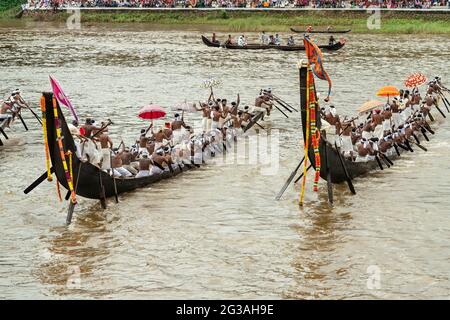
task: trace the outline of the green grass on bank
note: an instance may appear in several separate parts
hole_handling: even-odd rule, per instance
[[[0,18],[14,18],[14,17],[20,10],[20,5],[26,3],[26,0],[0,0]]]
[[[364,12],[297,11],[291,12],[278,12],[274,10],[265,12],[229,12],[225,11],[165,12],[82,12],[81,16],[82,22],[91,24],[100,23],[143,23],[155,25],[162,25],[166,30],[170,25],[177,26],[188,26],[192,28],[200,27],[218,31],[243,32],[260,31],[264,30],[269,32],[288,31],[291,26],[303,27],[311,25],[317,28],[324,27],[331,25],[336,29],[343,29],[350,28],[356,33],[414,34],[418,33],[427,34],[450,34],[449,14],[401,12],[389,12],[381,14],[381,29],[368,29],[367,24],[369,14]],[[31,13],[23,18],[38,21],[56,21],[65,22],[69,15],[63,12],[55,14],[51,12]],[[19,0],[6,0],[12,2]]]

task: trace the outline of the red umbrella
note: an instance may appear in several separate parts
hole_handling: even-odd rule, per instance
[[[404,82],[405,86],[408,87],[413,88],[421,85],[425,83],[427,80],[426,76],[420,73],[414,73],[407,77],[407,78]]]
[[[138,113],[139,118],[151,120],[160,118],[165,116],[166,112],[160,106],[151,104],[140,109]]]

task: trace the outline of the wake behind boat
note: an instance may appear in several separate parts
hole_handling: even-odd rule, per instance
[[[202,40],[205,45],[211,47],[218,47],[216,48],[222,47],[227,49],[244,50],[268,50],[270,49],[284,51],[304,51],[305,47],[302,45],[287,45],[265,44],[266,45],[260,44],[246,44],[244,45],[234,44],[227,42],[221,44],[219,41],[213,41],[202,35]],[[345,40],[341,39],[333,44],[323,45],[318,46],[322,49],[329,51],[336,51],[342,48],[345,44]]]

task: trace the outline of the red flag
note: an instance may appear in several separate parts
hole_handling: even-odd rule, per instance
[[[70,111],[76,121],[79,122],[79,118],[78,117],[75,109],[71,103],[68,97],[66,96],[58,82],[50,75],[49,77],[52,87],[53,93],[55,97],[58,101],[61,104],[67,107]]]
[[[319,47],[314,43],[310,40],[308,36],[304,36],[304,43],[305,49],[309,64],[313,67],[313,72],[319,79],[323,80],[327,80],[329,85],[328,94],[324,101],[328,101],[331,94],[331,89],[332,85],[331,80],[326,72],[323,67],[322,62],[323,58],[322,53]]]

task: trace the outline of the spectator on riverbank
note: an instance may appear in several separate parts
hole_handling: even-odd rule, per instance
[[[409,9],[428,9],[434,7],[444,7],[447,5],[450,9],[450,0],[351,0],[347,1],[341,0],[28,0],[25,9],[41,9],[58,8],[62,9],[70,7],[85,7],[116,8],[120,7],[127,8],[196,8],[282,8],[292,7],[329,8],[363,8],[376,7],[392,9],[400,8]]]

